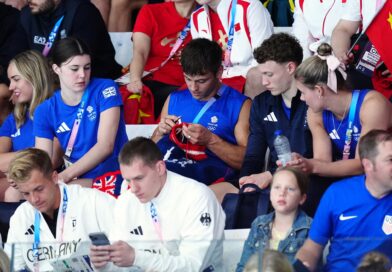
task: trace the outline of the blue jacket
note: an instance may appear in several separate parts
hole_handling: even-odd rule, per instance
[[[250,257],[258,251],[262,256],[264,249],[268,248],[269,241],[271,237],[271,230],[270,226],[275,214],[274,212],[260,216],[253,221],[249,235],[245,242],[241,258],[236,270],[238,272],[242,271]],[[309,232],[312,219],[305,214],[302,210],[299,210],[291,231],[287,237],[279,243],[278,250],[287,256],[289,260],[293,263],[297,252],[306,240]]]
[[[300,100],[300,92],[298,91],[296,96],[292,100],[290,120],[287,118],[282,105],[283,101],[281,95],[277,96],[273,96],[268,90],[256,97],[253,101],[250,116],[250,134],[248,140],[246,153],[242,167],[240,176],[247,176],[253,174],[262,172],[265,160],[265,154],[268,147],[270,150],[270,158],[267,170],[274,174],[276,167],[277,155],[273,145],[275,130],[282,130],[283,134],[288,138],[290,143],[292,152],[296,152],[307,158],[311,158],[313,154],[312,149],[312,138],[311,133],[308,127],[306,118],[307,108],[306,104]]]

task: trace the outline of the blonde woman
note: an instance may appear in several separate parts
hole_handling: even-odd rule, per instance
[[[15,152],[30,147],[34,146],[33,127],[33,122],[35,110],[39,104],[52,95],[52,79],[48,64],[42,55],[35,51],[26,51],[17,55],[11,60],[7,71],[10,82],[9,90],[12,92],[12,100],[15,105],[13,112],[8,116],[0,128],[0,176],[0,200],[3,200],[5,191],[8,187],[8,183],[5,176],[9,163],[15,156]],[[11,188],[5,201],[19,200],[12,197],[12,191],[16,191]]]
[[[306,60],[297,68],[295,75],[297,87],[301,92],[301,98],[309,106],[308,115],[308,124],[313,137],[313,159],[306,159],[296,153],[296,160],[289,164],[298,166],[303,170],[310,173],[330,177],[342,177],[362,174],[363,172],[357,148],[360,137],[373,129],[380,129],[387,130],[392,124],[391,114],[392,110],[391,105],[380,93],[369,89],[353,90],[346,81],[346,74],[337,58],[333,55],[331,46],[325,43],[320,45],[316,54]]]

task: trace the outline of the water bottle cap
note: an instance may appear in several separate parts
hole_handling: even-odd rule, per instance
[[[274,133],[275,136],[282,135],[282,130],[276,130]]]

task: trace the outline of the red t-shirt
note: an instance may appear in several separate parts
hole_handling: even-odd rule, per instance
[[[151,38],[151,47],[149,56],[144,70],[148,71],[158,66],[167,59],[178,37],[185,26],[188,22],[188,19],[181,17],[176,10],[173,2],[164,2],[166,3],[152,4],[148,4],[143,6],[138,15],[134,28],[134,32],[141,32],[147,35]],[[174,56],[161,68],[158,71],[154,72],[151,79],[162,82],[167,84],[179,86],[185,83],[180,61],[180,56],[183,48],[191,39],[191,35],[189,32],[186,38]]]

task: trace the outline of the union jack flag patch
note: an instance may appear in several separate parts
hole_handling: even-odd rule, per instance
[[[120,170],[116,170],[118,171],[109,172],[95,179],[94,179],[92,187],[101,191],[109,194],[117,198],[120,193],[121,185],[122,177],[121,179],[121,174]]]

